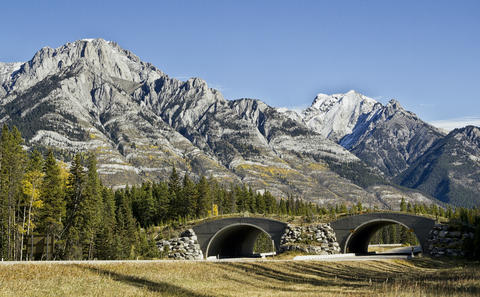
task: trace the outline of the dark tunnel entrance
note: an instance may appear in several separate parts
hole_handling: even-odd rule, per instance
[[[344,252],[348,253],[363,254],[369,254],[369,245],[372,238],[378,231],[387,226],[396,224],[400,225],[404,227],[415,236],[417,243],[418,239],[415,234],[414,230],[403,224],[397,221],[390,220],[386,219],[380,219],[367,222],[361,225],[351,232],[350,236],[347,239]],[[410,253],[411,250],[409,248],[405,248],[402,252],[400,248],[398,253]],[[415,249],[416,252],[421,252],[422,247],[418,243],[419,250]]]
[[[255,257],[254,250],[256,239],[263,233],[265,233],[271,241],[270,235],[266,232],[258,227],[247,224],[234,224],[226,227],[220,230],[213,236],[208,245],[206,258],[214,256],[218,258],[228,258],[251,257]],[[272,240],[272,251],[274,251],[274,245]]]

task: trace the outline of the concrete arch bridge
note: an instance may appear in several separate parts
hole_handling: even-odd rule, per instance
[[[271,238],[273,250],[280,252],[281,239],[288,225],[284,222],[264,218],[234,217],[205,222],[193,227],[199,244],[204,256],[209,257],[213,256],[224,258],[251,257],[253,253],[254,245],[258,235],[264,232]],[[378,230],[387,225],[398,224],[405,226],[416,235],[424,251],[430,231],[435,226],[435,220],[429,218],[403,213],[396,213],[376,212],[344,217],[330,223],[334,231],[342,253],[367,253],[370,239]]]

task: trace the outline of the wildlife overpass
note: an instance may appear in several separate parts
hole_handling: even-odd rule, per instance
[[[393,224],[398,224],[402,225],[415,234],[423,250],[425,251],[426,243],[430,232],[435,224],[435,220],[425,217],[402,213],[397,213],[378,212],[374,213],[368,213],[357,215],[348,216],[330,223],[336,234],[337,240],[343,253],[356,253],[364,254],[368,252],[368,247],[371,237],[379,230],[385,226]]]
[[[256,239],[263,231],[272,239],[272,249],[279,253],[282,236],[287,227],[287,223],[272,219],[248,217],[234,217],[208,221],[193,227],[200,247],[205,257],[232,258],[249,257],[253,256],[253,251]],[[421,244],[424,248],[429,234],[435,223],[433,219],[409,214],[397,213],[376,212],[344,217],[330,223],[334,231],[342,253],[351,253],[364,254],[368,252],[368,245],[372,236],[383,227],[392,224],[399,224],[405,226],[409,231],[414,233]]]

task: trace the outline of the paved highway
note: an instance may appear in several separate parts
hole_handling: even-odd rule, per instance
[[[263,259],[261,258],[230,258],[220,259],[198,260],[97,260],[75,261],[0,261],[0,265],[54,265],[91,264],[95,265],[116,264],[137,264],[146,263],[150,264],[154,263],[197,262],[275,262],[298,261],[367,261],[378,260],[401,259],[409,259],[410,255],[384,255],[380,254],[356,256],[355,254],[339,254],[335,255],[320,255],[298,256],[293,259],[287,260],[278,260],[274,258]]]

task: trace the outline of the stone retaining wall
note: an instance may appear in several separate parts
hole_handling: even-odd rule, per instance
[[[473,239],[474,235],[472,232],[463,232],[456,230],[452,227],[448,225],[440,224],[436,224],[430,233],[427,243],[427,250],[430,255],[434,257],[440,257],[444,256],[453,257],[461,257],[465,256],[464,246],[465,240]]]
[[[197,237],[193,229],[189,229],[181,234],[180,237],[168,240],[164,240],[157,242],[157,246],[164,257],[177,260],[199,260],[203,259],[203,254],[199,244],[198,245]]]
[[[291,251],[298,251],[310,254],[322,255],[329,254],[336,254],[340,252],[340,248],[334,231],[329,224],[320,224],[316,225],[312,225],[303,227],[288,225],[281,239],[280,252]]]

